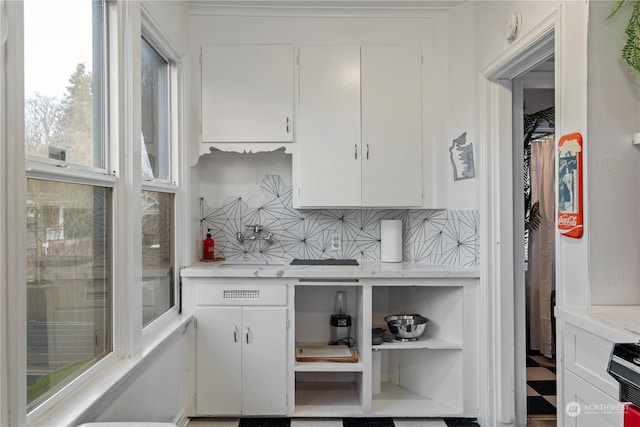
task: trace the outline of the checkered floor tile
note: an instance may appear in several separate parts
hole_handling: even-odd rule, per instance
[[[527,355],[527,415],[529,420],[542,419],[549,419],[551,420],[556,418],[556,387],[555,360],[537,355]]]
[[[479,427],[479,425],[474,419],[458,418],[434,419],[416,419],[412,418],[408,419],[378,418],[344,418],[322,419],[296,419],[282,418],[278,419],[262,418],[225,419],[207,418],[195,418],[190,420],[187,427]]]

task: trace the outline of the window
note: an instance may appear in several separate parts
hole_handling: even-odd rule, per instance
[[[142,70],[141,103],[142,145],[141,149],[142,159],[141,169],[144,182],[142,192],[142,306],[143,325],[145,326],[174,306],[174,189],[170,183],[171,177],[171,116],[170,100],[171,88],[170,81],[172,65],[143,37],[141,41]]]
[[[28,179],[27,184],[27,400],[31,407],[111,351],[111,252],[110,231],[111,192],[109,188],[36,179]]]
[[[52,1],[24,0],[25,152],[27,156],[27,326],[27,409],[31,410],[112,351],[113,284],[112,213],[113,180],[106,173],[107,163],[103,113],[103,30],[104,12],[102,2],[90,0],[68,0]]]
[[[142,190],[142,205],[143,211],[142,222],[143,242],[142,246],[143,292],[143,322],[145,326],[174,305],[173,236],[173,194],[155,191]]]
[[[102,139],[102,82],[100,78],[102,67],[102,51],[94,48],[94,44],[99,46],[102,42],[102,9],[100,1],[84,0],[70,0],[52,1],[24,0],[25,119],[25,153],[29,156],[97,168],[105,168],[104,145]]]
[[[168,80],[169,68],[168,62],[143,38],[141,47],[142,55],[142,168],[143,178],[168,181],[170,177],[169,162],[170,153],[169,146],[169,84]]]

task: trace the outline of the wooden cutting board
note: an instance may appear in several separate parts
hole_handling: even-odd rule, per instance
[[[337,346],[298,347],[296,349],[296,360],[302,362],[349,362],[353,363],[358,361],[358,354],[356,350],[343,345],[339,345]]]

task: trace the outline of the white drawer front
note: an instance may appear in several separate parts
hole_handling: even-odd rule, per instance
[[[196,294],[196,303],[198,306],[209,305],[258,305],[263,306],[268,305],[283,306],[287,304],[287,285],[241,284],[232,284],[217,283],[213,284],[198,284]]]
[[[613,343],[601,337],[582,329],[566,323],[565,330],[564,346],[565,358],[564,362],[566,369],[574,373],[607,394],[614,399],[618,399],[618,383],[607,373],[607,369]]]

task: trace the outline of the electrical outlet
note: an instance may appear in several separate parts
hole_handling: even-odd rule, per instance
[[[331,244],[330,250],[340,251],[341,249],[341,238],[340,234],[336,231],[335,230],[331,232],[330,239],[330,246]]]

